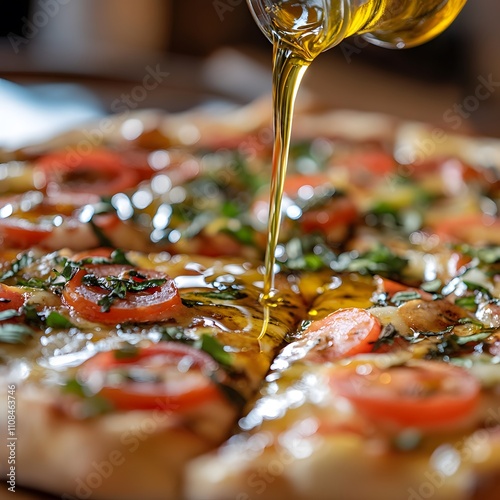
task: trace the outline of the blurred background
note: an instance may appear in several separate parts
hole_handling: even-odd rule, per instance
[[[30,137],[42,128],[47,134],[58,128],[52,122],[58,117],[59,129],[110,112],[152,107],[174,112],[201,105],[240,105],[270,91],[271,47],[254,22],[244,0],[17,0],[3,5],[0,23],[0,145],[14,144],[21,133]],[[349,39],[317,59],[306,75],[303,91],[314,97],[320,107],[335,107],[384,112],[411,119],[427,121],[459,131],[474,130],[487,135],[500,136],[500,30],[496,27],[500,16],[500,2],[469,0],[456,22],[441,36],[421,47],[397,51],[370,46],[360,38]],[[489,82],[487,98],[477,99],[477,87],[484,81]]]

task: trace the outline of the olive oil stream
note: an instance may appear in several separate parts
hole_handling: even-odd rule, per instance
[[[273,44],[273,117],[275,138],[273,154],[268,231],[263,292],[261,298],[264,309],[264,322],[259,339],[265,335],[270,319],[270,308],[279,306],[279,298],[274,286],[275,266],[275,253],[279,238],[283,189],[286,175],[295,100],[302,78],[311,62],[322,52],[336,45],[350,35],[361,34],[370,42],[384,47],[399,48],[410,47],[426,42],[446,29],[460,12],[467,0],[248,0],[251,11],[263,32]]]

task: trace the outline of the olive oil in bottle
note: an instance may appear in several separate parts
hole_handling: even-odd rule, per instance
[[[247,0],[255,20],[269,40],[273,43],[273,105],[275,138],[272,165],[271,194],[263,292],[261,300],[264,306],[265,320],[261,335],[265,334],[271,308],[279,304],[274,286],[275,251],[278,242],[283,188],[286,173],[295,98],[302,78],[306,70],[315,57],[336,45],[348,36],[360,34],[370,42],[384,47],[397,48],[411,47],[426,42],[446,29],[460,12],[467,0]]]

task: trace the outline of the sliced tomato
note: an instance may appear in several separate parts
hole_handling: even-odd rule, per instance
[[[304,332],[304,339],[318,341],[309,352],[308,357],[316,361],[326,360],[330,361],[372,351],[374,343],[378,340],[381,330],[381,324],[377,318],[364,309],[360,308],[348,308],[337,310],[324,318],[313,322]]]
[[[320,207],[311,209],[304,211],[299,220],[300,226],[305,233],[320,232],[327,234],[338,228],[347,226],[355,221],[358,215],[358,211],[356,206],[350,198],[342,196],[333,196]],[[299,195],[301,188],[308,187],[316,189],[321,187],[330,188],[334,187],[330,178],[325,174],[306,175],[293,175],[288,177],[285,182],[284,191],[286,195],[293,199]]]
[[[53,227],[48,224],[41,224],[13,216],[6,219],[0,219],[0,241],[4,247],[24,249],[39,245],[52,234]]]
[[[344,228],[355,222],[358,216],[358,211],[356,206],[350,198],[342,196],[343,197],[332,197],[323,207],[316,209],[312,209],[304,212],[300,220],[301,229],[306,233],[321,232],[327,235],[333,231],[340,228]]]
[[[224,397],[213,380],[218,367],[217,363],[208,355],[190,346],[174,342],[161,342],[152,346],[124,351],[117,350],[99,353],[83,364],[78,373],[78,378],[92,390],[112,403],[115,408],[121,410],[135,410],[160,409],[166,411],[184,411]]]
[[[396,172],[397,164],[394,158],[389,154],[381,150],[371,150],[356,153],[352,153],[341,159],[339,164],[348,168],[350,182],[359,187],[365,187],[373,185],[374,182],[381,182],[386,176]]]
[[[57,197],[61,194],[75,193],[76,194],[89,193],[100,196],[109,196],[134,187],[140,179],[138,170],[130,166],[123,155],[105,150],[94,150],[88,154],[82,155],[71,154],[67,152],[57,152],[42,157],[36,160],[34,173],[38,189],[45,189],[48,195]]]
[[[11,310],[19,311],[24,304],[24,299],[23,295],[13,288],[3,284],[0,284],[0,312]]]
[[[87,320],[109,324],[116,324],[130,322],[138,323],[163,321],[172,318],[182,305],[179,293],[172,279],[165,274],[151,270],[136,269],[131,266],[119,265],[90,265],[78,271],[66,285],[63,291],[62,298],[76,313]],[[160,280],[159,285],[149,287],[141,291],[134,290],[133,283],[139,284],[148,280]],[[110,295],[113,289],[120,285],[125,287],[124,298]],[[105,287],[97,283],[100,278],[109,284]]]
[[[344,367],[336,367],[331,371],[330,384],[334,393],[347,399],[361,413],[371,420],[396,425],[400,428],[411,427],[419,429],[427,429],[445,426],[460,422],[471,416],[477,408],[480,397],[480,384],[469,372],[461,368],[433,361],[414,361],[408,366],[395,366],[384,370],[370,363],[363,364],[353,363]]]
[[[72,260],[76,262],[89,258],[95,257],[110,258],[114,250],[115,249],[104,247],[100,247],[95,249],[75,253],[72,257]]]
[[[427,300],[432,300],[433,297],[432,294],[420,289],[413,287],[408,286],[404,284],[379,276],[375,276],[374,279],[377,286],[377,293],[385,293],[392,298],[396,294],[400,292],[415,292],[419,294],[422,299]]]
[[[464,242],[474,244],[500,244],[500,219],[493,216],[481,214],[473,214],[469,215],[459,216],[445,219],[436,224],[431,230],[435,234],[439,237],[442,242]]]

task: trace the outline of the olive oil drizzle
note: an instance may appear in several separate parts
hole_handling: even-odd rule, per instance
[[[273,152],[268,233],[268,237],[265,261],[265,270],[263,292],[261,296],[261,302],[264,307],[264,320],[262,330],[259,339],[264,336],[270,319],[270,307],[277,307],[276,292],[274,287],[275,263],[275,253],[278,242],[281,219],[281,213],[282,197],[286,173],[295,100],[302,78],[310,63],[294,54],[287,46],[280,45],[279,41],[274,43],[273,66],[273,95],[275,139]]]
[[[364,1],[348,0],[329,0],[321,2],[306,0],[296,2],[265,0],[248,0],[253,14],[263,32],[273,44],[273,102],[275,139],[273,152],[269,216],[263,290],[260,301],[264,309],[264,320],[259,340],[265,335],[270,319],[270,308],[279,306],[279,299],[274,287],[275,255],[279,237],[282,197],[286,175],[294,106],[296,97],[303,75],[314,58],[322,52],[338,44],[342,39],[355,34],[364,34],[371,42],[381,46],[402,48],[421,44],[443,31],[455,18],[467,0],[368,0]]]

